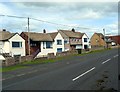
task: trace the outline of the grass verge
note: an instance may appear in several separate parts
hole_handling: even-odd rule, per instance
[[[15,70],[23,68],[27,68],[29,66],[24,66],[17,64],[19,65],[15,65],[6,67],[0,68],[0,72],[6,72]]]
[[[0,72],[6,72],[15,70],[25,68],[31,67],[28,65],[36,65],[40,64],[51,63],[63,60],[68,59],[70,59],[75,56],[80,56],[88,54],[102,52],[107,50],[111,50],[109,49],[103,49],[101,50],[96,50],[85,53],[80,54],[76,54],[65,56],[58,57],[53,59],[39,60],[37,60],[27,61],[20,64],[6,67],[0,68]]]

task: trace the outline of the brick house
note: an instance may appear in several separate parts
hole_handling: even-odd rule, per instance
[[[117,36],[110,36],[108,37],[112,40],[113,46],[115,42],[116,45],[120,45],[120,35],[115,35]]]
[[[88,39],[89,39],[87,35],[85,33],[75,32],[75,30],[73,29],[71,30],[58,30],[58,32],[48,33],[46,33],[46,30],[43,30],[43,33],[29,32],[30,33],[28,34],[28,33],[28,32],[22,32],[21,35],[25,41],[26,53],[27,56],[30,52],[30,55],[32,55],[36,57],[40,57],[47,56],[49,52],[50,53],[54,53],[55,56],[57,52],[72,51],[70,50],[81,49],[88,49],[89,47],[89,43]],[[28,35],[30,40],[30,48],[29,50],[28,39]]]
[[[91,38],[90,41],[91,47],[101,47],[106,46],[106,41],[104,39],[104,35],[101,33],[94,33]]]

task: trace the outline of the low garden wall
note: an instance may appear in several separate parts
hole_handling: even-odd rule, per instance
[[[72,51],[67,51],[61,52],[57,52],[55,56],[54,53],[48,53],[47,58],[49,59],[58,57],[70,55],[74,54],[78,54],[78,51],[76,50]]]
[[[19,63],[26,62],[24,61],[29,61],[33,60],[33,56],[29,55],[28,56],[24,56],[16,57],[8,57],[4,58],[7,59],[2,61],[2,66],[8,66],[15,65]]]
[[[11,57],[5,58],[7,59],[3,61],[2,64],[4,66],[9,66],[13,65],[27,61],[38,60],[42,60],[51,59],[59,57],[66,56],[70,55],[77,54],[85,53],[89,51],[98,50],[104,49],[104,47],[95,47],[97,48],[93,48],[86,50],[78,50],[70,51],[66,51],[58,53],[57,52],[55,56],[54,53],[48,53],[47,57],[43,57],[37,58],[34,59],[32,55],[25,56],[15,57],[17,58],[13,57]]]

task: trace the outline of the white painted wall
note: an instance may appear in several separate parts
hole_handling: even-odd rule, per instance
[[[48,53],[54,53],[56,56],[57,48],[62,48],[62,51],[64,51],[64,40],[61,35],[62,34],[58,33],[54,40],[54,42],[52,42],[52,47],[54,48],[46,48],[46,44],[43,46],[43,42],[41,42],[41,52],[35,57],[43,57],[47,56]],[[57,45],[57,40],[62,40],[62,45]],[[43,48],[44,46],[45,48]]]
[[[0,41],[0,52],[3,53],[10,53],[10,48],[9,50],[10,44],[9,46],[9,41]]]
[[[53,44],[54,48],[54,50],[56,56],[57,48],[62,48],[62,52],[65,51],[64,40],[60,33],[58,33],[54,40],[55,40],[54,45]],[[62,40],[62,45],[57,45],[57,40]]]
[[[3,48],[3,41],[0,41],[0,48]]]
[[[87,35],[85,33],[82,37],[82,49],[84,49],[84,45],[88,45],[88,48],[90,46],[89,41],[89,39]],[[84,42],[84,38],[87,38],[87,42]]]
[[[47,48],[46,47],[46,42],[43,42],[45,43],[43,47],[43,43],[42,41],[41,43],[41,52],[35,57],[46,57],[48,53],[54,53],[54,52],[53,48]],[[52,43],[52,47],[53,47],[53,41]],[[43,48],[44,46],[45,48]]]
[[[19,35],[17,34],[15,35],[11,38],[9,40],[9,46],[10,44],[9,49],[12,54],[12,56],[17,55],[25,56],[25,40]],[[12,47],[12,43],[13,41],[16,42],[22,42],[22,47],[17,47],[19,48],[15,47]]]
[[[10,47],[9,49],[10,45],[9,41],[5,41],[7,42],[4,42],[3,49],[6,53],[9,53],[10,51]]]
[[[5,60],[5,59],[1,54],[0,56],[0,60]],[[1,61],[0,63],[2,63]]]

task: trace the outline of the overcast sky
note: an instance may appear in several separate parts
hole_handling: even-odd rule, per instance
[[[107,29],[106,30],[106,34],[109,34],[114,35],[118,34],[118,2],[1,2],[0,5],[0,15],[11,15],[23,17],[28,17],[51,22],[61,24],[70,25],[68,26],[55,25],[47,23],[34,20],[30,19],[30,31],[35,32],[42,32],[43,29],[46,29],[48,33],[49,32],[54,32],[58,30],[59,29],[71,29],[74,27],[68,27],[71,26],[79,27],[80,28],[76,28],[75,27],[76,31],[84,32],[90,36],[95,32],[99,32],[103,33],[103,28]],[[1,28],[5,28],[9,31],[14,32],[18,32],[27,31],[27,19],[21,18],[13,18],[5,16],[0,16],[0,25]],[[16,0],[12,0],[14,1]]]

